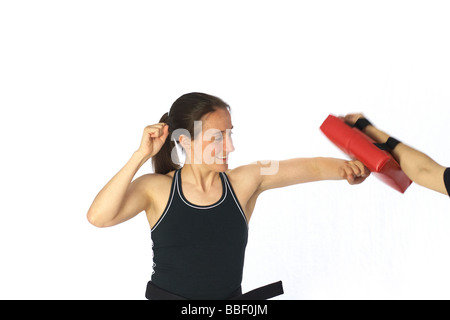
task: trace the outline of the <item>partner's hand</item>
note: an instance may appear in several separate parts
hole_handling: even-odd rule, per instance
[[[356,113],[352,114],[347,114],[347,115],[343,117],[339,117],[339,118],[347,123],[352,126],[356,123],[358,119],[362,118],[366,118],[365,117],[362,113]]]

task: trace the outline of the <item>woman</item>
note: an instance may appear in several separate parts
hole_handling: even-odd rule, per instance
[[[97,227],[108,227],[124,222],[145,210],[151,229],[154,258],[154,273],[147,287],[146,297],[150,299],[222,299],[241,298],[241,285],[249,222],[259,195],[266,190],[314,181],[346,179],[350,184],[358,184],[365,180],[370,173],[360,162],[327,158],[293,159],[277,162],[257,162],[232,169],[228,169],[228,157],[234,150],[231,134],[232,124],[229,106],[219,98],[201,93],[191,93],[182,96],[174,102],[169,112],[162,116],[160,123],[145,127],[140,146],[127,163],[106,185],[98,194],[88,212],[88,220]],[[132,182],[137,170],[152,157],[155,173],[143,175]],[[279,287],[276,293],[259,290],[260,295],[243,296],[250,299],[269,298],[280,293]],[[184,166],[179,167],[175,145],[179,145],[186,158]]]
[[[406,145],[391,137],[386,133],[378,129],[367,120],[363,114],[349,114],[343,118],[347,123],[358,128],[378,143],[384,143],[386,147],[392,154],[399,163],[402,169],[411,180],[420,185],[435,191],[448,195],[450,194],[450,168],[443,167],[437,163],[425,154]]]

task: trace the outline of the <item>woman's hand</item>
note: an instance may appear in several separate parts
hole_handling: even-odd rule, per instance
[[[169,134],[168,129],[168,125],[164,123],[159,123],[153,125],[147,126],[144,130],[140,146],[137,152],[141,154],[146,158],[150,158],[157,154],[160,150],[165,142]]]
[[[363,163],[357,160],[348,161],[343,164],[339,169],[339,173],[342,178],[347,180],[350,185],[356,185],[364,182],[366,178],[371,174],[370,170],[366,167],[365,167]]]

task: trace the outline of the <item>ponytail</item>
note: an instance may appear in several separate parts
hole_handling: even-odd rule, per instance
[[[169,135],[166,139],[165,142],[158,153],[152,157],[152,163],[155,173],[163,174],[167,174],[167,173],[180,168],[179,161],[176,151],[176,146],[175,142],[171,138],[171,133],[173,130],[170,125],[169,120],[169,114],[165,113],[161,118],[159,122],[161,123],[165,123],[169,125]],[[176,161],[176,163],[173,162]]]

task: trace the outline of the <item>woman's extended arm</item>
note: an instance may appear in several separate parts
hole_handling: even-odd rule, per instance
[[[323,180],[347,180],[351,185],[361,183],[370,175],[370,171],[359,161],[348,161],[340,159],[317,157],[319,158],[298,158],[281,161],[278,162],[278,170],[274,170],[272,174],[260,175],[259,191],[262,192],[266,190],[304,183]],[[266,161],[261,161],[259,166],[264,170],[264,163],[269,163]]]
[[[140,148],[135,152],[127,163],[105,186],[99,193],[94,200],[87,214],[87,217],[90,223],[98,227],[106,227],[115,225],[128,220],[147,208],[149,204],[149,197],[148,192],[145,187],[147,181],[152,175],[146,175],[137,179],[131,183],[132,179],[141,166],[158,152],[168,135],[168,127],[161,123],[156,125],[145,127]]]
[[[443,178],[446,168],[437,163],[427,155],[405,144],[399,143],[392,152],[392,154],[399,163],[402,169],[409,178],[416,183],[430,189],[448,195]],[[371,124],[364,128],[364,133],[366,134],[378,143],[384,143],[391,137]],[[350,114],[344,118],[346,122],[352,125],[360,118],[365,117],[361,114]]]

